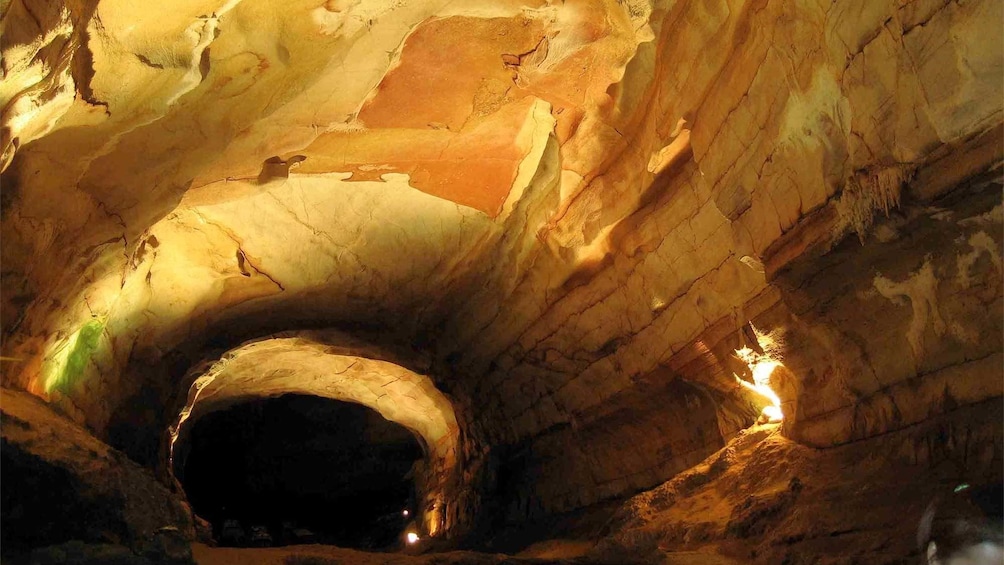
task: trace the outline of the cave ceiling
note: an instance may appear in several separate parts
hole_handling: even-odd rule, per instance
[[[779,300],[772,278],[791,261],[868,231],[871,215],[900,205],[900,184],[916,179],[907,197],[929,198],[993,161],[1001,116],[1001,2],[758,2],[614,1],[192,0],[157,4],[121,0],[11,1],[3,9],[3,310],[5,383],[60,402],[98,431],[177,351],[198,360],[209,343],[221,351],[279,332],[320,327],[362,328],[382,344],[407,344],[412,350],[403,366],[434,373],[439,385],[496,425],[491,433],[511,441],[553,426],[608,416],[604,403],[653,376],[685,379],[722,403],[744,397],[715,346]],[[965,147],[971,161],[951,157]]]

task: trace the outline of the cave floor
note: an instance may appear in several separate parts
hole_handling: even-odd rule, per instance
[[[461,551],[420,555],[409,555],[401,553],[373,553],[322,545],[308,545],[267,548],[245,548],[211,547],[197,543],[192,546],[194,560],[200,565],[334,565],[351,563],[361,565],[476,565],[502,564],[513,565],[537,565],[574,563],[568,560],[514,557],[505,555]]]

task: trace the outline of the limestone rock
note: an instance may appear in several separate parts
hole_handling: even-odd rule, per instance
[[[185,551],[194,536],[191,513],[181,498],[156,481],[149,470],[143,469],[124,455],[95,439],[90,433],[57,414],[37,399],[22,392],[0,389],[4,469],[4,542],[10,550],[58,544],[72,539],[79,545],[47,550],[39,562],[75,562],[77,552],[82,562],[99,562],[112,554],[131,563],[140,561],[136,555],[142,554],[157,560],[170,557],[169,562],[186,563]],[[163,544],[165,539],[173,539],[172,544],[183,543],[182,552]],[[60,551],[67,555],[65,561],[46,558]],[[84,547],[83,542],[114,545]]]
[[[836,563],[863,560],[873,563],[896,563],[919,557],[916,545],[917,525],[927,505],[962,482],[980,488],[1001,484],[1000,453],[993,445],[998,439],[979,430],[999,415],[999,405],[991,401],[946,417],[934,418],[914,430],[897,432],[829,450],[816,450],[784,438],[775,425],[746,429],[722,450],[664,484],[627,501],[609,523],[611,533],[589,552],[599,562],[616,562],[620,555],[648,557],[650,562],[689,563],[754,563],[811,562]],[[937,453],[924,450],[923,444],[936,445]]]
[[[381,351],[407,343],[455,416],[455,436],[456,528],[474,527],[484,491],[502,493],[491,511],[517,520],[578,508],[654,487],[723,446],[775,401],[756,391],[755,368],[736,354],[747,349],[770,366],[787,438],[825,448],[866,440],[1000,397],[1001,274],[1002,2],[858,1],[839,2],[603,0],[408,1],[192,0],[181,3],[11,1],[2,14],[3,275],[0,279],[3,385],[37,395],[129,455],[164,474],[167,439],[197,371],[248,341],[305,329],[338,328]]]

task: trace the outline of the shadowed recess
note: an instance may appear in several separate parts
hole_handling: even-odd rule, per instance
[[[212,523],[215,536],[224,544],[241,545],[231,522],[239,523],[242,533],[256,527],[265,527],[274,545],[314,541],[348,547],[380,549],[398,542],[408,521],[402,511],[414,509],[413,465],[423,457],[423,450],[412,433],[365,406],[303,395],[285,395],[274,398],[253,400],[205,416],[195,423],[189,438],[190,448],[185,467],[176,471],[196,514]],[[251,533],[245,533],[243,543],[252,545]]]

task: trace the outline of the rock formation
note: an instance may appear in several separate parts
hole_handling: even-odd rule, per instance
[[[725,447],[747,454],[732,470],[767,468],[747,443],[754,438],[793,466],[769,471],[802,481],[856,449],[886,453],[861,475],[884,481],[904,464],[929,481],[1000,482],[1002,449],[1002,123],[1004,119],[1004,4],[999,0],[933,1],[468,0],[197,0],[164,4],[98,0],[11,0],[2,7],[0,130],[2,149],[2,385],[37,397],[87,439],[124,469],[141,464],[180,502],[173,459],[194,421],[237,404],[294,392],[365,405],[416,435],[427,457],[414,476],[421,501],[416,527],[443,548],[485,545],[503,531],[588,511],[693,475],[717,485],[732,475],[700,472]],[[704,541],[733,558],[771,562],[792,539],[762,536],[776,512],[749,516],[708,517]],[[618,511],[593,556],[606,559],[612,546],[641,556],[697,545],[661,530],[662,544],[636,543],[629,532],[671,526],[666,516],[639,525],[642,496]],[[811,511],[827,495],[814,483],[785,504]],[[33,453],[30,442],[5,421],[5,453]],[[774,409],[785,417],[775,434],[743,432]],[[871,549],[895,561],[914,548],[893,544]],[[739,533],[769,547],[713,545]],[[915,511],[919,501],[892,497],[889,514]],[[843,549],[805,544],[795,551],[818,556]],[[163,522],[195,536],[189,522],[174,517]],[[827,532],[857,527],[847,514]],[[19,392],[4,392],[6,404],[27,402]],[[12,423],[50,417],[35,409]]]

